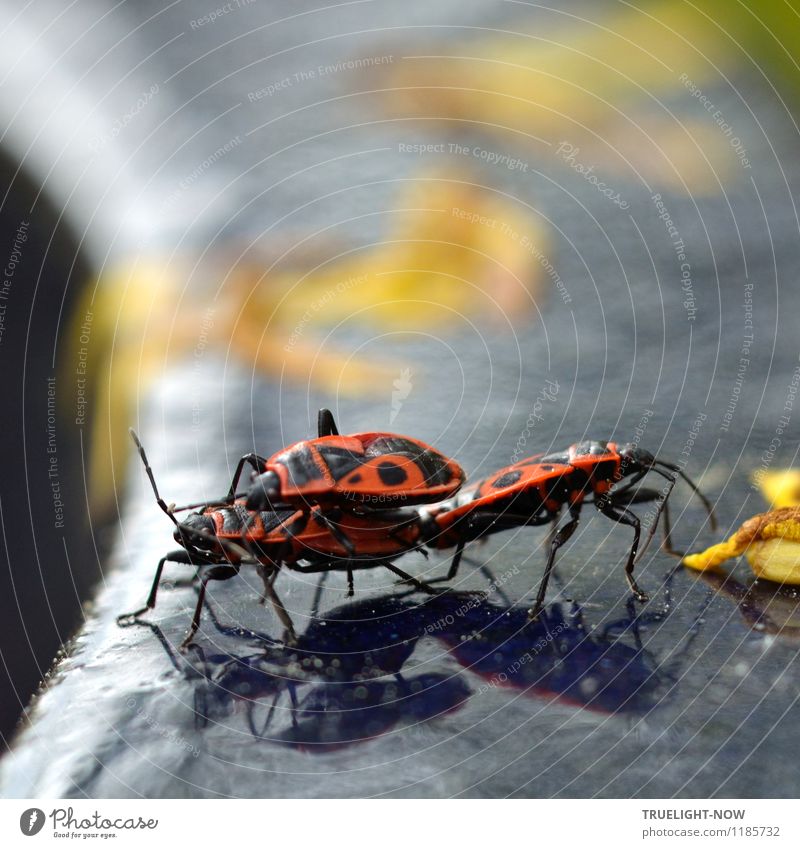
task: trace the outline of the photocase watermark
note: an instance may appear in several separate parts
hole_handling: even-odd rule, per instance
[[[370,274],[367,273],[351,277],[338,283],[335,288],[329,289],[320,297],[316,299],[304,313],[292,331],[288,341],[283,348],[285,352],[291,353],[303,335],[307,326],[313,319],[315,314],[323,310],[338,296],[351,289],[362,284],[368,280]]]
[[[21,832],[27,836],[34,836],[42,830],[49,817],[54,837],[76,839],[99,838],[106,839],[116,837],[115,831],[146,830],[156,830],[160,820],[151,818],[145,819],[140,816],[124,818],[120,817],[112,819],[104,816],[98,811],[89,816],[77,818],[72,806],[64,808],[54,808],[47,816],[41,808],[29,808],[21,814],[19,822]]]
[[[734,135],[732,125],[726,121],[721,110],[716,107],[696,84],[684,73],[678,77],[686,89],[690,91],[692,97],[698,100],[712,118],[728,140],[743,168],[750,169],[751,165],[747,150],[738,136]]]
[[[506,222],[499,219],[483,215],[476,211],[452,207],[451,212],[453,216],[465,221],[492,229],[496,229],[511,240],[517,243],[533,257],[537,260],[548,275],[558,291],[564,304],[572,303],[572,299],[562,279],[550,261],[530,237],[519,232]]]
[[[90,309],[86,311],[79,333],[79,342],[81,346],[78,350],[78,357],[75,371],[76,377],[76,392],[75,421],[76,425],[81,426],[85,425],[87,402],[86,391],[88,360],[89,351],[88,346],[90,342],[94,315]]]
[[[394,63],[394,58],[392,54],[354,58],[302,70],[276,80],[261,88],[248,92],[246,96],[248,101],[252,103],[275,95],[298,84],[336,75],[343,72],[375,67]]]
[[[173,729],[162,726],[160,722],[139,706],[138,701],[133,697],[129,697],[126,702],[126,706],[132,710],[146,722],[153,731],[166,740],[189,752],[195,758],[200,755],[200,751],[198,747],[190,743],[182,735],[177,735]]]
[[[27,231],[30,225],[28,221],[21,221],[17,228],[9,257],[4,268],[3,275],[0,281],[0,344],[2,344],[6,326],[6,312],[16,268],[22,256],[22,248],[28,237]]]
[[[744,331],[742,345],[737,366],[737,372],[728,402],[720,426],[720,432],[728,432],[741,394],[747,372],[749,369],[751,348],[754,338],[753,309],[753,295],[754,284],[745,282],[744,289],[743,307],[744,315]]]
[[[57,450],[56,431],[56,377],[48,377],[47,382],[47,414],[46,418],[47,432],[47,470],[53,503],[55,521],[53,525],[57,528],[64,528],[64,505],[62,499]]]
[[[393,389],[391,397],[391,407],[389,419],[390,425],[393,424],[403,405],[403,403],[409,396],[412,390],[413,386],[411,379],[412,373],[409,367],[401,370],[399,377],[393,381]]]
[[[660,193],[655,193],[651,197],[659,217],[663,222],[670,238],[679,265],[680,275],[680,283],[683,296],[683,304],[687,317],[687,321],[695,321],[697,310],[693,288],[691,263],[687,260],[686,245],[665,204]]]
[[[556,150],[556,154],[585,180],[596,188],[600,194],[604,195],[607,199],[625,211],[629,208],[630,204],[620,196],[619,192],[610,187],[594,173],[595,165],[586,165],[579,161],[578,156],[580,152],[580,148],[567,141],[561,141]]]
[[[46,818],[43,810],[36,808],[29,808],[22,813],[20,817],[20,829],[23,834],[27,836],[33,836],[39,833],[44,826]]]
[[[512,465],[529,452],[526,449],[528,440],[539,422],[544,420],[542,413],[545,403],[555,403],[559,390],[558,380],[551,380],[547,379],[535,398],[533,406],[529,414],[524,428],[519,435],[511,460]]]
[[[160,89],[158,83],[154,83],[145,91],[140,94],[136,101],[127,112],[115,120],[108,132],[96,136],[90,140],[88,145],[91,153],[97,153],[106,147],[108,143],[116,139],[120,134],[149,103],[158,94]]]
[[[795,368],[787,389],[783,408],[769,446],[763,452],[760,459],[760,467],[753,473],[753,490],[758,490],[762,477],[771,465],[782,443],[783,437],[790,425],[795,403],[800,385],[800,363]]]
[[[177,186],[165,199],[162,203],[160,209],[162,213],[172,207],[188,189],[210,169],[217,162],[243,143],[242,137],[236,135],[214,151],[211,155],[198,164],[191,172],[180,180]]]
[[[189,21],[190,28],[195,31],[206,25],[214,23],[217,20],[237,10],[253,5],[257,0],[233,0],[220,7],[198,18]]]

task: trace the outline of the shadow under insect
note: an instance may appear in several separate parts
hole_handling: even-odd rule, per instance
[[[658,626],[669,613],[669,602],[657,612],[636,612],[631,602],[622,618],[598,628],[588,627],[579,605],[555,603],[545,608],[539,618],[531,622],[525,608],[490,601],[481,593],[443,592],[420,603],[390,595],[342,605],[311,621],[292,647],[251,632],[242,638],[249,652],[207,653],[195,647],[189,667],[195,686],[195,710],[197,727],[240,722],[243,712],[249,733],[260,740],[318,753],[373,739],[397,727],[442,718],[490,690],[503,689],[605,714],[644,715],[659,705],[665,694],[674,687],[675,676],[642,643],[640,629]],[[444,671],[418,673],[407,664],[423,638],[436,641],[453,661]],[[232,635],[209,610],[214,623],[225,635]]]

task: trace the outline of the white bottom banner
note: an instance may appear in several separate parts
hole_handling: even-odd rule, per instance
[[[35,845],[37,841],[113,840],[113,844],[165,845],[167,840],[193,846],[220,845],[237,847],[254,843],[315,845],[324,848],[426,848],[440,843],[452,846],[497,846],[501,839],[539,846],[583,846],[676,845],[717,846],[739,842],[744,845],[799,845],[800,832],[794,800],[653,801],[627,800],[389,800],[371,801],[349,800],[139,800],[0,801],[0,839],[3,845]]]

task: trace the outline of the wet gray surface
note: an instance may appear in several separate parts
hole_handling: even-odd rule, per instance
[[[723,586],[674,569],[675,560],[653,549],[640,565],[641,582],[654,597],[646,607],[630,610],[621,568],[630,536],[603,518],[588,516],[560,557],[558,583],[551,588],[546,631],[523,629],[517,613],[541,573],[545,532],[534,529],[509,532],[471,550],[472,562],[486,564],[503,585],[467,615],[453,615],[471,595],[430,599],[405,593],[383,569],[357,574],[355,609],[346,607],[344,578],[332,574],[320,595],[324,626],[310,616],[317,581],[297,575],[282,575],[277,585],[303,636],[296,657],[273,643],[280,631],[271,611],[257,605],[259,586],[253,574],[214,587],[198,643],[203,652],[176,653],[196,596],[186,585],[163,592],[147,626],[120,630],[114,616],[143,602],[157,558],[172,547],[170,530],[137,466],[122,496],[119,532],[94,609],[2,768],[2,791],[9,796],[604,796],[797,796],[797,651],[793,596],[756,586],[742,563]],[[644,418],[643,446],[685,466],[715,501],[723,532],[764,507],[748,481],[775,437],[797,362],[797,127],[756,75],[742,74],[707,89],[747,144],[753,168],[730,167],[722,191],[694,193],[644,186],[629,175],[613,175],[631,208],[622,211],[543,149],[525,150],[534,170],[527,178],[485,167],[478,178],[534,205],[551,229],[551,257],[572,298],[567,305],[552,291],[537,297],[538,313],[438,329],[429,337],[346,321],[329,338],[330,345],[386,359],[412,371],[414,385],[391,427],[437,444],[476,478],[509,462],[545,379],[558,381],[559,392],[528,437],[531,452],[565,446],[582,437],[632,439]],[[453,130],[395,121],[373,126],[359,103],[321,102],[370,82],[338,75],[241,106],[248,92],[318,63],[437,41],[451,26],[552,25],[548,14],[502,4],[350,4],[248,32],[278,16],[261,2],[192,31],[184,13],[163,13],[121,46],[135,65],[145,52],[183,33],[127,86],[158,80],[163,89],[123,141],[143,179],[144,208],[153,210],[142,244],[218,245],[230,237],[306,233],[331,224],[348,245],[368,244],[385,231],[381,213],[394,203],[396,180],[412,177],[421,164],[397,153],[398,142],[450,138]],[[177,366],[163,377],[136,422],[167,500],[198,500],[223,490],[238,456],[252,448],[267,454],[311,432],[318,405],[333,407],[345,431],[389,427],[392,388],[362,401],[257,376],[208,354],[199,369]],[[688,548],[713,542],[699,504],[676,489],[677,542]],[[687,311],[674,245],[651,197],[659,190],[686,246],[697,313]],[[237,134],[247,139],[165,209],[185,170]],[[792,407],[771,467],[793,464],[798,446]],[[103,24],[124,33],[147,18],[148,4],[126,5]],[[410,555],[403,565],[416,574],[444,573],[447,561]],[[485,575],[467,567],[453,589],[463,593],[487,589]],[[697,105],[677,86],[667,105],[682,116],[696,116]],[[502,145],[503,138],[461,129],[465,143]],[[742,344],[752,336],[742,372]],[[192,427],[199,401],[202,426]]]

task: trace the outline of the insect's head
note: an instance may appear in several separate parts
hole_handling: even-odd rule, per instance
[[[693,481],[686,475],[681,466],[661,459],[635,444],[627,444],[619,447],[618,452],[621,458],[619,472],[620,478],[651,471],[663,477],[669,482],[669,486],[663,494],[665,500],[671,491],[672,487],[679,478],[683,479],[696,495],[700,498],[708,513],[712,530],[716,529],[716,519],[713,508],[710,502]]]
[[[620,467],[620,474],[623,478],[632,474],[651,469],[656,465],[657,461],[653,454],[641,447],[635,444],[626,444],[619,447],[618,451],[622,461]]]
[[[176,525],[173,535],[176,541],[184,547],[191,549],[210,550],[214,548],[216,540],[216,532],[214,522],[211,516],[199,511],[190,514],[181,522]]]

